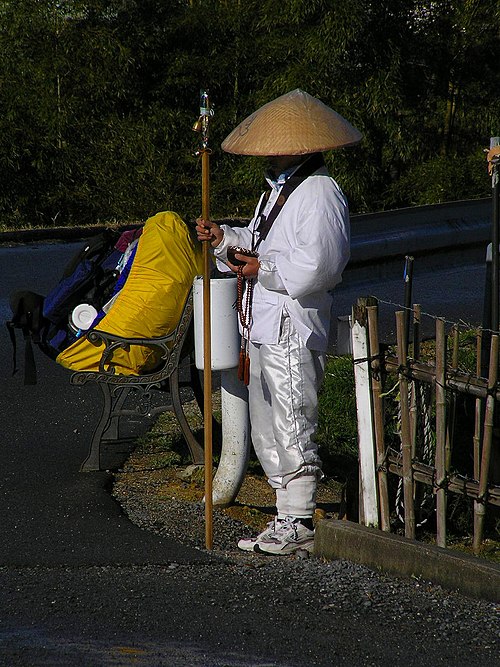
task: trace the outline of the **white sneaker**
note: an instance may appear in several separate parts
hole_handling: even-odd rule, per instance
[[[274,555],[285,555],[293,553],[299,550],[305,550],[312,553],[314,546],[314,530],[311,530],[302,524],[299,519],[290,516],[281,521],[274,532],[269,533],[257,541],[254,549],[256,552]]]
[[[255,545],[259,543],[263,539],[269,536],[275,532],[279,526],[282,520],[275,518],[267,524],[267,528],[258,535],[257,537],[240,539],[237,544],[238,548],[244,551],[254,551]]]

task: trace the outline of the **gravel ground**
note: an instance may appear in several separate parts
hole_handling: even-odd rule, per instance
[[[203,501],[203,484],[198,482],[181,481],[175,470],[134,471],[134,465],[121,475],[114,487],[114,495],[133,522],[148,530],[173,537],[186,545],[201,549],[205,549],[205,509]],[[233,553],[238,556],[241,552],[235,546],[240,537],[259,533],[274,516],[274,493],[265,480],[257,475],[247,475],[234,505],[227,509],[213,508],[213,550],[219,554]],[[331,482],[319,484],[317,516],[338,518],[337,508],[340,504],[339,485]]]
[[[277,558],[239,551],[236,546],[239,537],[256,533],[274,514],[274,494],[261,476],[247,474],[234,507],[227,510],[213,509],[213,553],[218,564],[188,570],[178,567],[175,571],[194,586],[193,577],[205,582],[199,589],[205,604],[211,600],[211,589],[218,591],[214,597],[222,607],[220,623],[231,623],[233,618],[243,627],[242,651],[250,638],[255,644],[255,655],[269,655],[270,638],[263,629],[268,621],[270,635],[289,643],[296,637],[296,649],[287,645],[282,661],[270,662],[229,660],[227,653],[220,665],[302,667],[344,665],[351,667],[374,665],[440,665],[493,667],[500,664],[500,604],[470,599],[419,579],[406,580],[375,572],[365,567],[341,559],[328,562],[307,554]],[[171,537],[184,544],[201,550],[205,549],[205,521],[202,484],[194,478],[180,480],[174,469],[152,469],[153,456],[146,446],[136,450],[115,480],[114,495],[132,521],[146,530]],[[318,505],[324,516],[337,518],[340,505],[340,487],[327,480],[319,485]],[[205,665],[219,665],[214,659]]]
[[[250,532],[247,525],[216,509],[213,518],[214,547],[213,554],[220,558],[220,565],[206,573],[218,590],[219,600],[228,600],[234,613],[239,619],[247,608],[261,607],[261,612],[278,630],[287,617],[283,612],[283,605],[294,608],[296,616],[315,629],[322,628],[325,633],[333,632],[328,650],[326,639],[316,636],[304,654],[304,646],[298,647],[296,659],[289,662],[272,662],[265,665],[386,665],[390,660],[396,665],[442,665],[490,667],[500,664],[500,605],[466,598],[425,581],[415,579],[405,580],[372,571],[365,567],[342,560],[327,562],[314,557],[291,556],[279,558],[241,552],[234,547],[238,538]],[[185,544],[204,550],[204,507],[202,502],[182,500],[169,495],[163,487],[161,500],[136,488],[132,493],[122,485],[120,502],[131,520],[145,529],[173,537]],[[349,648],[340,648],[351,633]],[[336,641],[339,645],[334,658],[331,649]],[[221,664],[248,665],[247,661]],[[289,628],[283,631],[284,638],[289,634]],[[265,664],[255,661],[252,665]]]

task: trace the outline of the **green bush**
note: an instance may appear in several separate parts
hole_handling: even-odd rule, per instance
[[[355,399],[354,376],[352,357],[328,357],[326,366],[324,382],[319,395],[319,408],[318,431],[316,437],[326,473],[335,475],[348,470],[357,465],[358,452],[357,435],[356,403]]]

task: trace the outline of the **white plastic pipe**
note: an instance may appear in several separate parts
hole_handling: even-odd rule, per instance
[[[222,507],[230,506],[236,498],[243,482],[247,468],[250,450],[250,435],[248,411],[248,393],[245,385],[237,378],[237,368],[221,371],[221,400],[222,422],[222,448],[220,461],[213,482],[213,504]]]

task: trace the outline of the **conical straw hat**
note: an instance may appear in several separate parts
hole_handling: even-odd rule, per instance
[[[296,89],[264,105],[239,124],[226,138],[222,144],[222,149],[229,153],[257,156],[290,155],[301,155],[354,145],[361,140],[362,134],[345,119],[325,104],[300,89]]]

